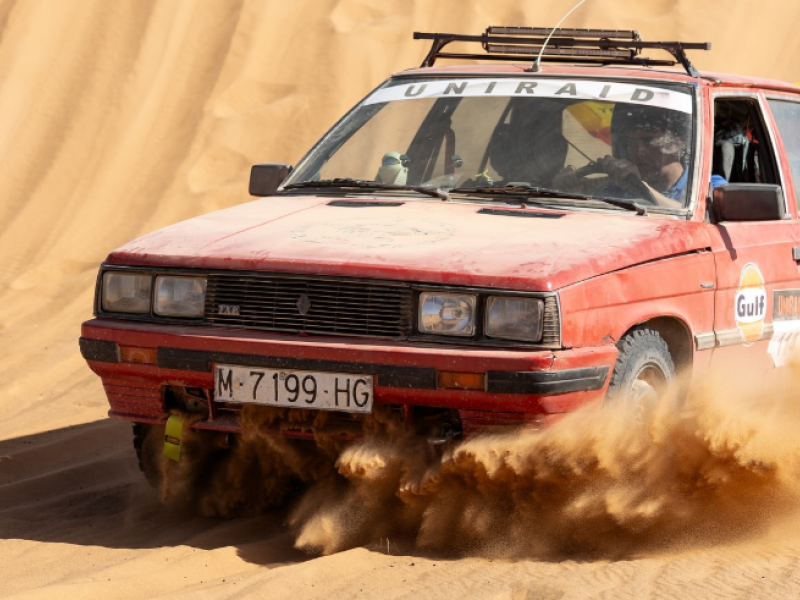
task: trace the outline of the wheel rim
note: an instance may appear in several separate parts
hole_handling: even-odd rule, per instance
[[[646,364],[638,373],[632,384],[629,396],[629,402],[633,407],[638,419],[643,420],[645,416],[654,410],[658,402],[660,396],[666,388],[666,378],[660,368],[653,364]]]

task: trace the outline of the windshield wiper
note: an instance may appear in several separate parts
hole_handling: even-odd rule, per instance
[[[460,187],[451,189],[449,192],[495,196],[502,195],[506,196],[539,197],[546,197],[585,200],[595,200],[632,211],[644,216],[648,215],[646,207],[636,202],[628,200],[601,197],[546,188],[530,186],[507,186],[503,187]]]
[[[318,187],[353,188],[379,190],[412,191],[438,198],[450,202],[451,198],[447,192],[439,188],[419,186],[411,186],[381,183],[378,182],[346,178],[337,178],[314,181],[307,181],[289,184],[284,186],[283,190],[292,189]]]

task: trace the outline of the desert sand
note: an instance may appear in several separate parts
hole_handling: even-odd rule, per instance
[[[161,505],[138,471],[128,424],[109,420],[103,389],[78,352],[79,323],[90,318],[96,267],[113,247],[161,226],[246,201],[249,166],[257,162],[294,162],[344,111],[394,71],[418,65],[429,47],[412,39],[413,30],[479,33],[488,25],[554,25],[575,0],[408,0],[399,3],[355,0],[0,0],[0,474],[0,598],[475,598],[521,600],[568,598],[788,598],[800,595],[800,553],[798,409],[785,399],[747,397],[734,407],[716,392],[681,417],[656,415],[649,446],[607,415],[604,423],[582,417],[543,436],[491,439],[465,446],[441,477],[424,489],[405,490],[429,507],[417,538],[382,535],[391,512],[328,497],[307,508],[298,526],[289,508],[253,518],[213,519]],[[564,26],[638,29],[645,39],[712,41],[713,51],[690,55],[698,68],[800,82],[800,3],[789,0],[588,0]],[[379,470],[394,460],[390,449],[369,449],[349,457],[356,489],[360,471]],[[508,504],[534,481],[547,481],[551,496]],[[359,536],[348,536],[347,526],[360,527]]]

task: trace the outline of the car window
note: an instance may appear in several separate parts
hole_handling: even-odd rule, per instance
[[[778,128],[789,163],[794,184],[795,196],[799,206],[800,204],[800,103],[774,99],[770,99],[768,102]]]
[[[757,183],[780,184],[776,164],[775,155],[770,142],[757,100],[753,98],[741,98],[724,97],[715,99],[714,108],[714,139],[712,173],[722,177],[729,183]]]
[[[588,80],[532,79],[501,78],[496,80],[474,79],[402,79],[377,90],[326,136],[292,174],[287,184],[339,179],[352,179],[389,184],[443,188],[525,185],[611,198],[636,199],[644,186],[629,188],[615,184],[597,162],[607,156],[636,163],[640,179],[659,192],[670,190],[672,198],[685,206],[693,170],[694,101],[691,89],[685,86],[664,86]],[[685,173],[677,186],[659,181],[659,164],[667,156],[679,163],[678,174]],[[569,168],[577,172],[578,182],[562,176]]]

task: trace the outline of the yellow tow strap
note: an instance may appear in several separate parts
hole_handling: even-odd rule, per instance
[[[180,461],[182,432],[184,422],[184,418],[179,415],[170,415],[166,424],[163,454],[165,457],[176,462]]]

